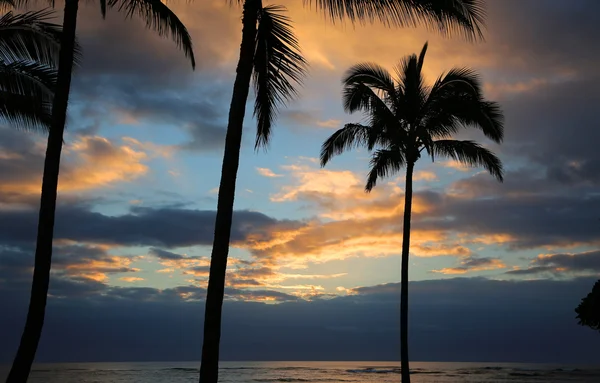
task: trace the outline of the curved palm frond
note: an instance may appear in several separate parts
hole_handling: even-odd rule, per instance
[[[110,8],[116,7],[119,11],[125,11],[126,17],[133,17],[134,14],[139,16],[145,22],[147,27],[157,32],[159,36],[170,37],[176,43],[177,47],[183,50],[185,56],[189,59],[193,69],[195,69],[195,59],[191,37],[186,27],[169,7],[160,0],[108,0],[107,7]]]
[[[26,130],[46,132],[50,127],[52,119],[52,100],[49,98],[33,98],[27,95],[16,94],[0,91],[0,118],[16,128]]]
[[[6,62],[24,61],[26,60],[54,66],[58,61],[58,55],[60,47],[60,43],[61,27],[47,21],[52,14],[52,10],[41,10],[39,11],[27,12],[20,14],[15,14],[9,12],[0,17],[0,59]]]
[[[368,126],[353,123],[349,123],[334,133],[322,144],[320,156],[320,161],[322,168],[336,155],[338,155],[349,149],[367,145],[371,138],[371,128]]]
[[[390,73],[384,68],[378,64],[366,62],[355,65],[348,70],[344,76],[342,82],[346,87],[357,84],[363,84],[369,87],[377,90],[383,92],[385,97],[389,97],[391,100],[395,100],[397,97],[395,85],[394,81]]]
[[[365,187],[365,191],[370,192],[376,185],[378,178],[388,176],[396,173],[400,171],[406,162],[403,151],[393,147],[390,149],[381,149],[374,152],[370,161],[370,170],[367,177],[367,182]]]
[[[434,100],[439,97],[443,97],[448,94],[465,93],[473,96],[474,97],[481,97],[482,93],[482,83],[479,74],[473,70],[468,68],[453,68],[438,78],[431,89],[430,99]]]
[[[254,113],[257,119],[257,133],[255,145],[255,149],[268,145],[272,125],[279,107],[297,95],[296,86],[301,84],[307,68],[307,62],[301,54],[299,45],[288,17],[282,14],[287,9],[282,6],[271,5],[263,8],[259,12],[259,22],[256,38],[256,48],[253,66],[253,78],[256,95]]]
[[[382,144],[387,141],[392,140],[404,139],[406,133],[401,123],[396,116],[396,106],[398,94],[392,79],[384,68],[380,73],[370,72],[365,73],[360,71],[369,64],[359,64],[350,69],[344,79],[343,102],[345,110],[350,113],[361,111],[367,115],[370,122],[371,138],[366,143],[368,150],[372,150],[377,143]],[[376,78],[371,75],[381,74],[380,78]],[[368,79],[368,83],[361,81]]]
[[[0,89],[5,92],[18,95],[29,95],[32,97],[43,97],[52,98],[57,77],[56,70],[47,65],[28,61],[21,61],[6,63],[0,61]]]
[[[457,33],[463,34],[469,39],[482,38],[482,26],[485,16],[482,0],[344,0],[302,0],[305,6],[314,7],[324,13],[333,21],[342,21],[346,19],[351,21],[370,22],[379,21],[387,25],[410,26],[424,25],[430,29],[436,29],[446,35]]]
[[[411,0],[407,2],[413,4],[417,7],[417,11],[421,17],[421,23],[430,29],[437,29],[446,35],[452,35],[457,34],[462,36],[469,40],[483,39],[483,28],[486,16],[485,3],[483,0]]]
[[[503,181],[503,167],[499,158],[492,152],[473,141],[467,140],[438,140],[433,142],[432,151],[432,155],[447,157],[469,166],[480,166],[485,168],[492,176],[496,177],[499,181]]]
[[[352,79],[344,83],[343,96],[343,106],[345,111],[349,113],[353,113],[357,111],[361,111],[368,114],[377,114],[381,118],[385,118],[391,124],[397,120],[395,116],[395,102],[387,92],[382,94],[383,98],[376,92],[377,88],[373,88],[367,84],[362,82],[356,82]]]
[[[425,114],[422,123],[422,127],[428,135],[438,138],[446,138],[457,133],[461,125],[467,127],[474,127],[482,131],[484,135],[497,143],[502,142],[504,134],[504,118],[499,104],[484,100],[482,92],[482,86],[478,75],[474,71],[464,68],[450,70],[445,76],[438,78],[430,93],[424,108]]]

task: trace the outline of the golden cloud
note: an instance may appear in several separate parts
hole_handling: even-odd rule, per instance
[[[263,168],[257,167],[256,169],[259,175],[270,178],[281,177],[282,177],[282,175],[274,173],[271,169],[267,168]]]
[[[508,266],[502,261],[498,259],[492,258],[472,258],[464,258],[461,262],[461,266],[450,268],[445,268],[437,270],[432,270],[432,272],[437,273],[448,275],[459,275],[468,273],[472,272],[493,270],[504,269]]]

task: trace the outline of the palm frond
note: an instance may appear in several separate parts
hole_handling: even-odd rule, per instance
[[[362,84],[382,92],[385,97],[389,97],[393,100],[397,99],[395,84],[391,74],[383,67],[377,64],[368,62],[355,65],[349,69],[343,77],[342,82],[346,87],[356,84]]]
[[[52,14],[52,10],[41,10],[39,11],[27,12],[20,14],[15,14],[9,12],[0,17],[0,59],[6,62],[27,61],[37,62],[49,65],[57,65],[60,46],[60,40],[61,30],[60,26],[47,22]]]
[[[367,181],[365,189],[368,193],[376,186],[378,178],[388,177],[400,171],[406,162],[403,151],[398,149],[397,147],[393,147],[390,149],[380,149],[373,152],[370,162],[370,170],[367,177]]]
[[[427,48],[427,42],[423,48],[418,58],[415,54],[405,57],[396,65],[395,70],[398,79],[398,83],[402,91],[398,100],[398,113],[409,124],[411,129],[416,128],[415,124],[421,112],[427,96],[427,92],[422,75],[422,66]]]
[[[372,150],[376,144],[384,144],[388,141],[401,140],[405,139],[406,132],[401,122],[397,117],[397,103],[398,93],[394,86],[392,79],[383,75],[382,81],[375,80],[370,76],[363,76],[363,74],[356,76],[362,66],[359,64],[350,69],[344,79],[343,102],[345,110],[350,113],[357,111],[362,111],[367,116],[371,130],[371,138],[366,143],[368,150]],[[368,80],[368,83],[363,82],[362,80]],[[395,93],[390,94],[390,91]]]
[[[421,24],[431,29],[436,29],[444,34],[460,33],[470,39],[482,37],[481,29],[485,16],[483,5],[483,0],[302,0],[305,6],[313,7],[322,12],[333,21],[342,21],[347,19],[353,22],[357,21],[362,22],[366,21],[370,22],[379,21],[385,24],[406,27],[413,27]]]
[[[100,9],[102,18],[104,19],[106,18],[107,2],[106,0],[100,0]]]
[[[333,156],[341,154],[345,151],[354,148],[367,145],[371,138],[370,127],[360,124],[350,123],[335,132],[322,144],[320,156],[320,161],[322,168],[331,160]]]
[[[470,69],[461,68],[452,70],[438,79],[432,88],[424,108],[425,114],[422,124],[423,129],[436,138],[446,138],[458,132],[461,125],[467,127],[474,127],[482,131],[485,136],[498,143],[502,142],[504,134],[504,118],[501,108],[497,103],[484,100],[482,92],[482,86],[478,75]]]
[[[257,132],[255,149],[268,144],[272,127],[279,107],[297,95],[296,86],[300,85],[306,73],[307,63],[301,54],[299,45],[288,17],[282,14],[287,10],[282,6],[272,5],[262,8],[259,12],[259,21],[257,31],[253,73],[253,79],[256,95],[254,113],[257,119]]]
[[[468,68],[453,68],[438,78],[431,89],[431,99],[435,99],[437,97],[443,97],[447,94],[464,93],[472,95],[475,97],[481,97],[482,93],[482,83],[479,74],[473,70]]]
[[[394,118],[397,94],[396,89],[388,89],[389,82],[384,90],[383,83],[373,84],[376,80],[372,79],[368,82],[364,82],[365,79],[352,75],[364,64],[360,64],[351,68],[343,80],[343,107],[346,112],[351,113],[358,111],[369,113],[376,111],[381,114],[386,114],[392,119]],[[388,81],[384,77],[382,80]]]
[[[485,0],[406,0],[405,2],[416,8],[421,24],[425,26],[429,29],[435,29],[446,35],[461,35],[468,40],[472,40],[483,39],[483,28],[486,16],[485,5]]]
[[[6,63],[0,61],[0,90],[11,94],[22,95],[30,95],[33,97],[43,97],[52,98],[57,77],[57,73],[55,69],[47,65],[26,61],[22,61]]]
[[[193,51],[192,39],[186,27],[169,7],[160,0],[109,0],[107,4],[108,8],[116,8],[120,11],[124,11],[127,17],[139,16],[145,22],[147,27],[157,32],[159,36],[170,37],[176,44],[178,48],[182,49],[185,55],[190,61],[192,68],[195,68],[195,59]]]
[[[51,108],[52,110],[52,98],[32,97],[27,95],[15,94],[3,91],[0,91],[0,119],[5,121],[12,126],[18,129],[47,132],[51,125],[52,117]]]
[[[467,140],[438,140],[433,142],[432,155],[437,156],[441,156],[453,159],[461,163],[469,166],[485,168],[492,176],[496,177],[499,181],[503,181],[503,165],[499,158],[492,152],[473,141]]]

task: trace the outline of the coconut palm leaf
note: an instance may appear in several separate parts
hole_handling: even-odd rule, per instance
[[[434,29],[448,35],[459,34],[469,39],[478,39],[483,37],[481,28],[485,17],[485,12],[481,0],[372,0],[368,1],[344,0],[302,0],[305,5],[323,12],[334,21],[341,21],[347,19],[351,21],[380,21],[387,25],[406,26],[411,27],[421,25],[430,29]]]
[[[370,162],[370,170],[367,177],[367,182],[365,187],[365,191],[370,192],[376,185],[378,178],[388,177],[389,176],[398,173],[404,166],[406,162],[403,151],[396,148],[389,149],[380,149],[373,152]]]
[[[450,158],[468,166],[485,168],[492,176],[496,177],[499,181],[503,181],[503,167],[499,158],[489,150],[475,142],[470,140],[437,140],[433,142],[433,155]]]
[[[287,10],[282,6],[273,5],[262,8],[259,12],[259,20],[256,38],[256,48],[253,66],[253,79],[256,95],[254,109],[254,114],[257,119],[257,132],[255,148],[268,146],[272,126],[279,107],[295,97],[297,93],[296,86],[301,84],[306,72],[307,64],[300,52],[299,45],[288,17],[282,14]]]
[[[193,68],[195,68],[195,59],[191,37],[186,27],[172,10],[160,0],[107,0],[101,0],[101,11],[104,17],[107,8],[115,8],[120,11],[124,11],[127,17],[133,17],[135,14],[143,20],[148,28],[154,30],[161,36],[170,37],[183,52],[190,61]]]
[[[437,80],[432,88],[425,106],[426,114],[423,119],[422,129],[428,130],[426,134],[436,138],[448,138],[458,132],[461,127],[473,127],[482,131],[485,136],[497,143],[502,141],[504,134],[504,120],[502,112],[498,104],[484,100],[482,93],[482,84],[477,74],[472,70],[465,68],[455,68]]]
[[[53,95],[53,91],[56,84],[56,71],[47,65],[37,63],[28,61],[18,61],[9,63],[0,62],[0,90],[14,94],[25,95],[29,95],[33,97],[46,97],[51,98]]]
[[[357,148],[362,146],[366,146],[370,142],[372,129],[368,126],[350,123],[338,130],[323,143],[321,149],[320,158],[321,166],[325,166],[330,161],[333,156],[338,155],[352,148]]]
[[[31,97],[27,95],[15,94],[3,91],[0,91],[0,119],[5,121],[15,127],[19,129],[35,131],[47,131],[50,125],[52,119],[51,108],[51,99],[37,99],[33,103]]]
[[[52,14],[51,10],[39,10],[41,11],[28,12],[20,14],[15,14],[9,12],[0,17],[0,59],[7,62],[27,60],[44,64],[53,65],[57,62],[58,53],[60,46],[60,41],[61,27],[47,21]]]

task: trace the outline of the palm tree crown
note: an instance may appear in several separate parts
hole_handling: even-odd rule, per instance
[[[297,40],[293,33],[290,19],[281,13],[286,10],[284,6],[271,5],[263,7],[263,0],[228,0],[234,3],[241,4],[247,1],[256,1],[258,10],[255,59],[253,75],[256,95],[254,113],[257,118],[257,127],[256,148],[267,146],[270,139],[271,129],[279,105],[293,98],[297,93],[294,85],[299,85],[306,72],[306,62],[300,53]],[[303,5],[315,8],[334,21],[369,22],[378,21],[387,25],[404,26],[422,25],[448,35],[456,33],[464,35],[468,39],[482,38],[481,28],[485,14],[482,0],[371,0],[367,1],[345,0],[303,0]]]
[[[343,79],[344,90],[343,97],[344,109],[350,113],[361,111],[367,116],[367,124],[351,123],[334,133],[322,146],[320,158],[323,167],[335,156],[353,147],[363,146],[372,152],[371,167],[365,188],[369,192],[376,184],[378,178],[396,173],[408,163],[413,164],[421,157],[423,150],[433,159],[440,156],[450,158],[470,166],[481,166],[502,182],[503,172],[501,161],[492,152],[473,141],[451,139],[461,128],[473,127],[482,131],[485,136],[499,144],[503,139],[503,115],[498,104],[483,98],[481,82],[474,71],[464,68],[456,68],[439,77],[432,87],[426,86],[422,74],[423,61],[427,48],[426,43],[419,56],[412,55],[405,58],[395,67],[396,77],[377,64],[365,63],[353,66]]]

